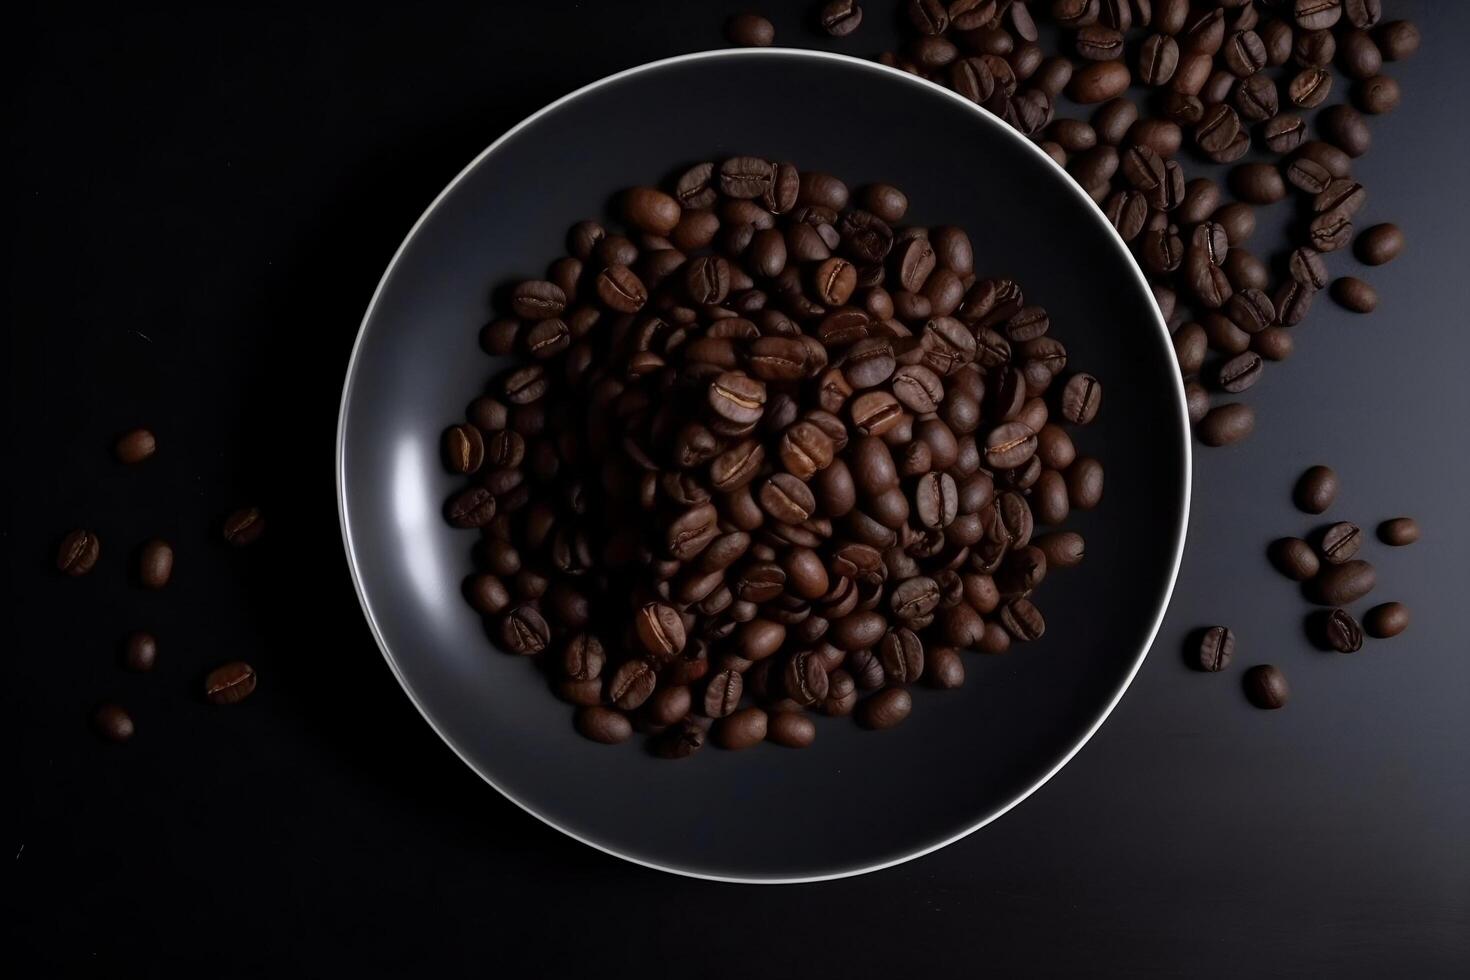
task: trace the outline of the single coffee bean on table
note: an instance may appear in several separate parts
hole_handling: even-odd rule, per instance
[[[1383,521],[1378,528],[1378,536],[1381,541],[1391,546],[1403,546],[1418,542],[1420,535],[1420,529],[1418,524],[1413,518],[1401,517]]]
[[[1258,708],[1269,710],[1279,709],[1285,705],[1289,697],[1289,689],[1285,675],[1280,669],[1273,665],[1266,664],[1252,667],[1243,675],[1243,686],[1247,697],[1251,704]]]
[[[222,530],[226,541],[237,547],[243,547],[254,543],[263,535],[266,527],[265,518],[257,507],[245,507],[231,513],[225,520]]]
[[[144,672],[152,670],[156,663],[158,648],[156,637],[146,631],[138,631],[129,635],[124,644],[123,663],[129,670]]]
[[[247,663],[238,661],[224,664],[210,672],[205,679],[204,690],[206,699],[214,704],[221,705],[235,704],[250,696],[255,691],[257,684],[257,676],[253,667]]]
[[[1364,631],[1355,618],[1345,609],[1335,608],[1326,615],[1322,628],[1323,634],[1322,638],[1328,647],[1339,653],[1352,653],[1361,649]]]
[[[726,22],[726,37],[733,44],[741,46],[770,46],[775,41],[775,28],[769,20],[758,14],[746,12],[734,15]]]
[[[58,570],[75,577],[87,574],[94,568],[100,556],[100,541],[93,532],[82,529],[71,531],[64,539],[57,550],[56,563]]]
[[[156,438],[152,432],[144,428],[138,428],[127,433],[117,440],[114,453],[120,462],[131,465],[141,462],[153,456],[156,451]]]
[[[1198,666],[1203,670],[1211,672],[1222,671],[1228,667],[1233,656],[1235,641],[1233,633],[1228,627],[1215,626],[1207,629],[1200,636],[1195,655]]]
[[[164,588],[169,582],[172,576],[174,564],[174,554],[171,544],[160,539],[152,539],[144,544],[140,550],[138,570],[139,581],[144,587],[155,590]]]
[[[1324,465],[1314,465],[1306,470],[1297,481],[1293,493],[1293,500],[1299,509],[1310,514],[1320,514],[1329,509],[1335,499],[1338,489],[1338,477],[1334,470]]]
[[[1364,617],[1363,626],[1366,632],[1374,638],[1386,638],[1395,636],[1404,631],[1409,625],[1409,610],[1402,602],[1389,602],[1375,606],[1368,610]]]
[[[1372,313],[1378,306],[1378,296],[1376,290],[1368,283],[1356,277],[1348,276],[1339,278],[1333,282],[1331,288],[1333,298],[1346,309],[1359,313]]]
[[[106,703],[97,707],[93,712],[92,721],[94,729],[101,737],[113,742],[123,742],[132,738],[136,731],[133,719],[126,710],[116,704]]]
[[[957,226],[902,227],[910,198],[889,183],[850,188],[841,178],[754,155],[694,164],[668,183],[611,194],[623,223],[580,222],[546,278],[513,285],[497,323],[514,323],[513,342],[482,345],[500,360],[490,386],[442,436],[445,464],[464,481],[444,505],[447,522],[479,533],[463,592],[502,651],[537,659],[587,739],[616,744],[645,731],[654,756],[687,759],[708,740],[725,749],[813,744],[813,713],[853,717],[866,728],[894,728],[912,711],[911,683],[951,690],[965,682],[964,647],[997,653],[1044,636],[1044,577],[1083,561],[1082,537],[1061,527],[1073,511],[1098,507],[1104,491],[1102,462],[1080,453],[1071,430],[1096,420],[1103,382],[1068,360],[1066,330],[1019,283],[978,270],[970,234]],[[1182,200],[1183,178],[1142,142],[1127,150],[1129,179]],[[920,11],[934,57],[947,19],[971,8],[930,4]],[[227,699],[254,684],[254,675],[215,675],[211,698]],[[828,30],[861,16],[856,4],[828,3],[820,13]],[[243,544],[260,519],[250,510],[226,521],[226,538]],[[979,60],[993,93],[1004,60]]]
[[[1272,563],[1282,574],[1296,581],[1305,581],[1314,577],[1320,569],[1320,561],[1316,551],[1305,540],[1293,537],[1279,539],[1273,542],[1269,549],[1269,556]]]

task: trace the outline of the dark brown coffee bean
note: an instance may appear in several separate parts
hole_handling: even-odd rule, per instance
[[[1352,558],[1357,552],[1361,544],[1362,536],[1360,529],[1356,525],[1349,522],[1339,522],[1326,529],[1321,538],[1320,549],[1323,558],[1329,563],[1340,564]]]
[[[1218,376],[1218,384],[1222,390],[1233,393],[1245,391],[1254,385],[1262,373],[1263,360],[1259,355],[1252,352],[1246,352],[1230,359],[1220,366]]]
[[[1039,610],[1028,599],[1018,598],[1001,608],[1000,617],[1001,625],[1012,638],[1019,641],[1027,642],[1039,639],[1045,633],[1045,622]]]
[[[1334,470],[1324,465],[1314,465],[1303,472],[1296,483],[1293,492],[1293,499],[1298,509],[1311,514],[1321,514],[1331,507],[1338,490],[1338,477]]]
[[[1275,361],[1285,360],[1293,352],[1294,344],[1290,330],[1279,326],[1272,326],[1251,337],[1251,349],[1268,360]]]
[[[1071,423],[1081,425],[1090,424],[1096,417],[1100,406],[1101,396],[1101,383],[1090,374],[1080,373],[1070,378],[1062,394],[1062,413],[1064,418]]]
[[[859,703],[857,710],[857,717],[860,724],[867,728],[878,730],[893,728],[906,719],[912,710],[912,696],[902,687],[892,687],[873,695]]]
[[[1289,688],[1284,674],[1274,665],[1258,665],[1249,669],[1243,676],[1243,686],[1248,700],[1256,707],[1269,710],[1283,708],[1289,697]]]
[[[1398,635],[1408,628],[1410,617],[1408,608],[1401,602],[1389,602],[1372,607],[1364,616],[1363,626],[1369,635],[1376,638],[1386,638]]]
[[[774,712],[769,718],[766,739],[789,748],[805,748],[813,744],[816,736],[816,725],[806,714],[795,711]]]
[[[718,179],[721,192],[729,197],[745,200],[762,197],[775,178],[775,167],[768,161],[755,157],[743,156],[727,159],[718,167]]]
[[[1284,155],[1301,146],[1306,136],[1306,126],[1300,117],[1292,114],[1282,114],[1268,120],[1262,128],[1262,134],[1267,146],[1272,152]],[[1291,173],[1289,168],[1286,177],[1295,186],[1297,182],[1291,179]]]
[[[716,417],[735,426],[750,426],[759,421],[763,414],[766,398],[765,384],[740,372],[724,372],[714,378],[708,390],[707,401]]]
[[[136,631],[128,636],[124,645],[123,664],[129,670],[144,672],[152,670],[156,663],[158,648],[157,639],[151,634],[144,631]]]
[[[1339,304],[1348,309],[1360,313],[1371,313],[1376,309],[1378,302],[1377,293],[1370,284],[1356,277],[1341,277],[1332,283],[1332,294]]]
[[[1384,223],[1367,228],[1356,240],[1356,251],[1360,259],[1367,264],[1375,266],[1385,264],[1396,258],[1404,248],[1404,235],[1398,226],[1390,223]]]
[[[1254,412],[1249,405],[1233,403],[1212,408],[1199,423],[1198,432],[1201,441],[1209,446],[1216,447],[1234,444],[1248,437],[1254,428]]]
[[[151,457],[156,452],[156,438],[152,432],[142,427],[130,431],[120,437],[115,445],[115,455],[120,462],[131,465],[141,462]]]
[[[882,390],[873,390],[860,395],[850,403],[849,412],[854,426],[866,436],[882,436],[898,424],[903,413],[902,407],[898,401],[890,392]]]
[[[617,744],[628,740],[632,735],[632,725],[622,712],[602,706],[588,706],[579,708],[575,716],[575,726],[578,732],[588,739],[604,744]]]
[[[765,711],[757,707],[747,707],[736,711],[730,715],[717,721],[713,728],[713,739],[716,745],[728,750],[740,750],[754,746],[766,738],[768,731],[768,717]]]
[[[1200,669],[1211,672],[1222,671],[1228,667],[1233,656],[1235,641],[1233,633],[1229,628],[1221,626],[1213,626],[1201,633],[1196,652],[1196,661]]]
[[[1376,583],[1376,574],[1372,565],[1360,559],[1353,559],[1341,563],[1325,565],[1310,584],[1309,595],[1313,601],[1323,605],[1344,606],[1356,601],[1370,592]]]
[[[1420,45],[1420,31],[1412,21],[1398,20],[1381,24],[1375,31],[1373,36],[1385,59],[1392,61],[1404,60],[1416,53]]]
[[[550,627],[534,605],[520,605],[503,615],[500,624],[500,639],[507,652],[523,655],[538,654],[548,646],[550,639]]]
[[[1417,542],[1420,537],[1420,528],[1413,518],[1401,517],[1382,522],[1378,528],[1378,536],[1381,541],[1392,546],[1403,546]]]
[[[1126,64],[1122,60],[1094,61],[1075,71],[1067,85],[1067,94],[1075,102],[1086,105],[1105,102],[1123,94],[1130,84],[1131,75]]]
[[[1343,609],[1338,608],[1331,611],[1322,623],[1322,639],[1329,648],[1340,653],[1352,653],[1361,649],[1363,637],[1363,629],[1350,613]]]
[[[677,610],[670,606],[660,603],[647,603],[641,607],[634,619],[634,631],[642,650],[659,662],[667,662],[683,650],[686,640],[684,624]]]
[[[94,533],[79,529],[71,532],[63,539],[57,553],[56,565],[59,570],[74,577],[86,574],[94,568],[100,554],[100,542]]]
[[[775,520],[792,525],[800,523],[812,515],[816,506],[814,495],[806,483],[789,473],[777,473],[762,483],[757,498],[762,509]]]
[[[166,542],[160,539],[152,539],[144,544],[140,552],[138,577],[141,584],[148,589],[160,589],[166,586],[170,580],[174,564],[174,553],[172,547]]]
[[[92,717],[92,726],[99,736],[114,742],[123,742],[132,738],[136,730],[134,721],[126,710],[115,704],[106,703],[98,706],[94,711]]]
[[[1340,149],[1350,157],[1356,158],[1367,152],[1371,146],[1371,133],[1366,121],[1357,110],[1346,104],[1337,104],[1324,109],[1318,117],[1318,124],[1326,140]]]
[[[1267,163],[1247,163],[1236,166],[1232,171],[1230,177],[1232,189],[1240,199],[1253,204],[1270,204],[1284,199],[1286,195],[1286,187],[1279,170],[1275,165]]]
[[[234,511],[226,517],[222,527],[222,532],[226,541],[237,547],[247,546],[259,540],[265,531],[266,521],[257,507],[246,507]]]
[[[1282,538],[1271,543],[1268,554],[1273,565],[1283,574],[1296,581],[1304,581],[1312,578],[1319,572],[1320,564],[1316,552],[1306,542],[1299,538]]]
[[[1180,56],[1178,44],[1173,37],[1163,34],[1153,34],[1144,40],[1138,54],[1138,66],[1139,78],[1145,85],[1160,86],[1167,84],[1172,78],[1178,66]]]
[[[234,661],[223,665],[211,671],[205,679],[204,690],[206,699],[213,704],[222,705],[238,703],[248,697],[255,691],[257,684],[257,676],[253,667],[246,662]]]
[[[1185,382],[1186,404],[1188,418],[1192,424],[1197,424],[1208,412],[1210,408],[1209,395],[1197,381],[1190,380]]]

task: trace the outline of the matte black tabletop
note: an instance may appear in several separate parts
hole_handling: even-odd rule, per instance
[[[1343,256],[1331,268],[1369,277],[1382,297],[1378,314],[1359,318],[1321,297],[1297,336],[1297,353],[1249,393],[1259,430],[1241,447],[1197,451],[1191,535],[1177,592],[1153,654],[1105,727],[1052,782],[989,828],[919,861],[854,879],[808,886],[733,886],[679,878],[618,862],[553,832],[496,795],[442,745],[399,690],[364,626],[342,557],[332,481],[332,448],[342,373],[363,309],[396,245],[435,193],[497,134],[553,98],[624,66],[721,44],[720,23],[736,5],[659,2],[420,5],[399,11],[36,9],[12,21],[5,61],[7,416],[4,546],[8,579],[3,701],[9,768],[3,908],[6,960],[23,966],[143,975],[543,973],[894,975],[1451,976],[1470,972],[1470,648],[1463,629],[1470,547],[1466,290],[1465,75],[1454,42],[1470,33],[1470,5],[1384,0],[1392,15],[1418,19],[1425,37],[1419,57],[1387,68],[1404,86],[1404,106],[1372,122],[1374,150],[1353,167],[1370,191],[1364,221],[1400,223],[1410,244],[1399,262],[1366,272]],[[1426,538],[1406,550],[1369,545],[1380,578],[1373,601],[1403,600],[1415,614],[1409,632],[1346,657],[1313,650],[1301,627],[1309,606],[1264,560],[1266,542],[1321,523],[1292,509],[1290,484],[1313,462],[1331,463],[1344,483],[1331,517],[1370,525],[1404,513],[1420,519]],[[809,3],[768,3],[782,42],[868,55],[892,43],[891,4],[873,2],[856,37],[830,42],[801,27]],[[195,695],[207,668],[238,657],[260,668],[261,690],[237,709],[212,708]],[[176,543],[177,579],[162,595],[134,589],[123,573],[129,551],[156,534]],[[58,539],[74,525],[95,528],[109,560],[88,577],[69,581],[50,566]],[[1206,676],[1185,663],[1185,636],[1215,622],[1237,631],[1236,669]],[[1282,712],[1255,711],[1240,694],[1242,668],[1264,661],[1288,671],[1294,699]],[[140,732],[126,747],[102,743],[87,730],[88,709],[103,698],[128,704]],[[265,510],[270,529],[255,548],[231,552],[217,535],[222,516],[246,502]],[[160,667],[142,676],[117,668],[118,640],[137,627],[160,635]],[[111,461],[112,439],[136,424],[159,434],[159,457],[133,470]],[[1262,214],[1261,243],[1287,224],[1285,204]]]

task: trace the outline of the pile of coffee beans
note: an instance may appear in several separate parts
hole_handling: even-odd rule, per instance
[[[1381,0],[1058,0],[1031,4],[1018,0],[901,0],[901,19],[913,38],[899,51],[884,52],[879,61],[949,87],[993,113],[1036,142],[1090,194],[1134,251],[1170,327],[1199,440],[1210,447],[1237,443],[1254,431],[1254,410],[1232,399],[1258,382],[1268,362],[1289,358],[1295,347],[1293,332],[1324,287],[1346,309],[1366,314],[1378,306],[1373,286],[1358,277],[1330,278],[1324,257],[1350,244],[1368,192],[1352,175],[1352,163],[1372,146],[1367,117],[1396,109],[1401,91],[1382,66],[1416,53],[1420,34],[1412,22],[1385,20]],[[1259,257],[1245,247],[1257,228],[1255,208],[1279,202],[1295,191],[1300,203],[1298,228],[1276,253]],[[1398,227],[1383,223],[1356,236],[1356,254],[1370,266],[1390,261],[1404,249]],[[862,21],[861,4],[837,0],[819,6],[814,19],[829,35],[846,36]],[[1234,166],[1224,184],[1188,172],[1189,159]],[[1350,85],[1350,102],[1325,106],[1334,86]],[[1044,38],[1035,16],[1056,25]]]
[[[445,505],[449,523],[482,532],[466,593],[503,651],[535,657],[585,736],[612,744],[644,730],[656,754],[684,758],[706,741],[737,750],[767,739],[788,746],[807,746],[817,731],[806,711],[848,716],[875,730],[898,725],[911,711],[910,683],[953,689],[964,681],[963,648],[994,654],[1043,635],[1046,623],[1033,598],[1050,570],[1080,563],[1085,543],[1075,531],[1042,532],[1102,499],[1103,466],[1079,452],[1067,429],[1093,421],[1103,400],[1099,379],[1071,368],[1045,308],[1028,302],[1019,282],[977,274],[971,238],[957,226],[905,226],[909,198],[898,188],[879,183],[852,190],[838,177],[751,155],[689,166],[665,187],[636,187],[620,195],[621,229],[588,220],[570,229],[567,255],[552,262],[546,277],[514,285],[505,312],[481,330],[482,348],[511,362],[442,439],[446,465],[472,480]]]
[[[170,542],[154,537],[138,548],[136,564],[131,575],[132,583],[147,590],[163,590],[173,577],[174,551]],[[96,532],[78,528],[68,533],[59,544],[55,560],[58,571],[75,578],[93,572],[101,556],[101,543]],[[218,704],[239,702],[255,690],[255,671],[247,663],[235,662],[216,669],[205,678],[204,698]],[[92,728],[103,738],[119,743],[131,739],[136,731],[135,721],[125,708],[113,702],[105,702],[92,709]],[[130,633],[122,643],[121,665],[132,672],[153,671],[158,659],[159,643],[153,634],[141,630]],[[225,540],[238,547],[254,543],[265,531],[265,521],[258,508],[246,507],[229,514],[222,529]],[[153,457],[157,451],[157,439],[152,431],[139,427],[119,437],[113,448],[117,461],[132,467]]]

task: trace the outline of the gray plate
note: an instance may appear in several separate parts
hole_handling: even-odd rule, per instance
[[[1141,274],[1107,221],[1058,167],[1006,126],[948,90],[868,62],[819,52],[749,49],[684,56],[626,71],[567,96],[521,123],[485,150],[436,199],[403,241],[371,301],[349,365],[341,409],[337,466],[340,512],[349,563],[364,611],[390,666],[424,717],[469,766],[517,805],[576,839],[637,863],[679,873],[739,881],[799,881],[861,873],[918,856],[971,832],[1017,804],[1055,773],[1098,728],[1137,671],[1157,630],[1177,574],[1189,500],[1189,442],[1183,395],[1169,341]],[[816,746],[799,753],[767,745],[739,754],[710,749],[681,764],[653,759],[633,744],[609,748],[583,741],[530,662],[497,652],[459,591],[477,535],[445,526],[440,506],[458,484],[439,464],[439,437],[499,367],[477,349],[476,330],[490,315],[491,288],[543,273],[574,221],[603,213],[612,191],[665,178],[683,163],[748,152],[838,174],[852,184],[889,180],[910,194],[912,223],[958,223],[971,232],[979,274],[1017,277],[1030,301],[1045,305],[1075,367],[1099,375],[1106,391],[1099,420],[1075,435],[1081,451],[1106,461],[1107,491],[1102,508],[1071,520],[1089,544],[1082,567],[1050,576],[1037,600],[1049,619],[1046,637],[998,658],[966,654],[967,684],[957,692],[916,691],[914,715],[895,732],[868,734],[846,719],[820,719]]]

